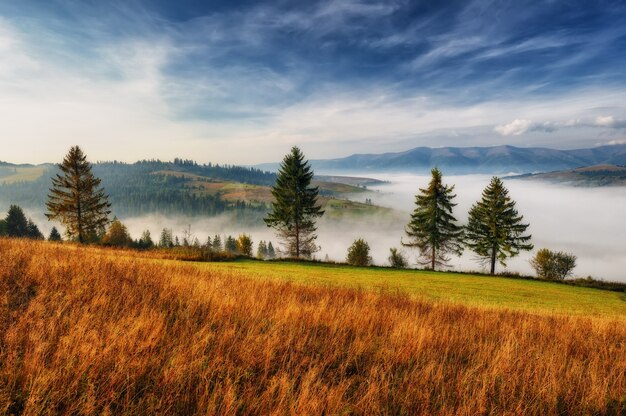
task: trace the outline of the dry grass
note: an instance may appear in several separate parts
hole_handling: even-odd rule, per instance
[[[598,318],[541,316],[528,313],[490,310],[413,300],[407,296],[339,288],[310,287],[244,278],[234,272],[209,272],[189,266],[165,265],[138,259],[97,255],[97,249],[78,249],[43,243],[0,240],[0,412],[32,414],[386,414],[623,414],[626,410],[626,328],[622,322]]]

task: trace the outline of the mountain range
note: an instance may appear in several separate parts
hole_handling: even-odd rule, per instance
[[[626,144],[619,144],[584,149],[564,150],[534,147],[524,148],[506,145],[490,147],[444,147],[440,148],[420,147],[401,152],[377,154],[355,154],[344,158],[311,160],[311,164],[315,170],[322,173],[333,172],[389,172],[396,171],[422,173],[429,171],[433,167],[438,167],[448,174],[468,174],[479,173],[488,174],[544,172],[577,168],[585,166],[606,164],[615,165],[626,165]],[[278,169],[278,163],[269,163],[255,166],[262,169],[273,170]]]

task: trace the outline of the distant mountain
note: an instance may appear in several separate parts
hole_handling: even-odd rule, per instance
[[[606,165],[598,165],[567,170],[533,174],[527,174],[508,177],[510,179],[515,179],[538,180],[575,186],[626,186],[626,166]]]
[[[603,164],[626,165],[626,145],[605,146],[587,149],[563,150],[544,148],[522,148],[506,145],[491,147],[446,147],[440,148],[420,147],[402,152],[378,154],[357,154],[343,158],[310,161],[317,171],[326,172],[367,172],[396,171],[422,173],[428,171],[433,167],[438,167],[448,174],[497,173],[507,173],[512,172],[525,173],[542,172],[569,169],[586,166]],[[263,169],[275,170],[279,164],[265,164],[256,166]]]

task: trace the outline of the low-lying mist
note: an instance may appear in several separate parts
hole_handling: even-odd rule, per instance
[[[526,274],[534,274],[528,262],[536,250],[543,247],[575,254],[578,258],[575,276],[600,278],[626,282],[626,187],[584,188],[556,185],[538,181],[506,180],[505,183],[529,227],[535,247],[534,252],[525,252],[507,262],[506,270]],[[318,223],[318,240],[321,250],[316,254],[316,258],[344,261],[348,246],[357,238],[362,237],[369,243],[374,264],[386,265],[390,247],[399,247],[415,263],[417,251],[401,247],[400,241],[404,234],[404,229],[414,205],[414,196],[420,187],[425,187],[430,180],[429,176],[374,174],[365,175],[389,182],[369,189],[373,192],[361,195],[359,199],[371,198],[374,204],[396,209],[400,212],[396,216],[381,218],[369,217],[338,220],[321,219]],[[242,227],[227,216],[203,219],[193,218],[167,218],[159,216],[126,219],[125,222],[133,236],[138,236],[143,229],[149,228],[156,240],[162,227],[170,228],[179,236],[190,224],[192,233],[203,243],[207,236],[249,233],[255,242],[263,240],[278,242],[273,230],[263,227]],[[477,175],[444,177],[445,184],[454,184],[457,196],[455,214],[460,223],[465,223],[470,206],[480,198],[482,191],[489,181],[491,176]],[[475,258],[472,252],[466,252],[460,257],[452,257],[451,264],[453,270],[486,270]],[[498,266],[497,270],[502,272],[505,268]]]
[[[580,277],[591,277],[626,282],[626,187],[587,188],[564,186],[535,181],[504,180],[525,221],[529,223],[535,249],[508,261],[506,270],[523,274],[534,274],[528,262],[537,249],[542,248],[571,252],[579,258],[573,275]],[[369,243],[374,264],[386,265],[390,247],[399,247],[415,265],[417,251],[402,247],[400,241],[404,236],[404,229],[414,205],[414,197],[420,187],[425,187],[431,177],[406,174],[369,174],[363,175],[389,182],[369,189],[373,192],[358,195],[353,199],[362,201],[369,197],[374,204],[396,209],[396,214],[379,218],[372,216],[337,220],[325,218],[318,221],[318,243],[321,247],[315,258],[344,261],[348,247],[357,238],[363,238]],[[250,234],[255,244],[261,240],[272,241],[277,248],[279,242],[272,229],[260,225],[252,227],[242,225],[228,215],[207,218],[169,217],[161,215],[150,215],[123,219],[134,239],[138,238],[144,230],[149,229],[156,243],[163,228],[170,228],[181,240],[189,226],[193,236],[203,243],[215,234],[236,236],[242,233]],[[461,224],[465,224],[470,206],[479,199],[491,176],[481,175],[444,176],[444,182],[455,186],[457,206],[454,213]],[[467,251],[460,257],[453,257],[450,264],[453,270],[483,271],[487,270]],[[52,224],[46,221],[42,213],[26,210],[44,232],[48,233]],[[498,266],[497,272],[506,269]]]

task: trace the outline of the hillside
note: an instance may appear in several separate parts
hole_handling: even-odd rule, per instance
[[[448,174],[499,174],[513,172],[526,173],[552,171],[576,168],[589,165],[608,164],[626,165],[626,145],[601,146],[589,149],[561,150],[545,148],[522,148],[506,145],[491,147],[444,147],[440,148],[420,147],[401,152],[378,154],[356,154],[343,158],[311,161],[313,167],[321,172],[369,172],[392,171],[423,173],[428,171],[433,167],[438,167]],[[269,170],[276,168],[276,164],[263,164],[257,166]]]
[[[574,186],[626,186],[626,166],[606,165],[598,165],[574,169],[534,174],[527,174],[508,177],[512,179],[537,180],[563,184]]]
[[[620,414],[626,409],[626,343],[626,325],[608,315],[593,318],[525,312],[467,306],[397,293],[393,284],[384,292],[317,285],[309,286],[268,279],[271,268],[256,276],[253,270],[221,269],[202,270],[188,264],[158,262],[139,253],[0,239],[0,295],[5,301],[0,304],[0,409],[11,414],[299,414]],[[508,292],[526,297],[530,303],[541,290],[529,286],[525,292],[501,286],[503,298]],[[500,286],[500,280],[485,278],[483,285]],[[310,274],[324,276],[327,270],[318,269]],[[388,276],[382,274],[378,278],[383,285]]]
[[[236,166],[200,165],[192,161],[177,159],[173,162],[142,161],[131,164],[116,162],[101,162],[93,165],[94,174],[102,179],[102,184],[109,195],[116,215],[122,218],[153,213],[198,216],[213,216],[225,213],[236,213],[239,220],[250,223],[259,222],[272,199],[270,187],[275,182],[275,174],[257,169]],[[13,203],[24,207],[41,209],[44,205],[55,167],[51,165],[27,166],[4,163],[0,168],[0,204],[7,205]],[[380,183],[374,179],[333,176],[316,178],[313,184],[319,187],[322,203],[326,205],[330,201],[352,199],[365,200],[366,185]],[[355,208],[355,212],[363,211],[359,201],[344,205],[346,209]]]

